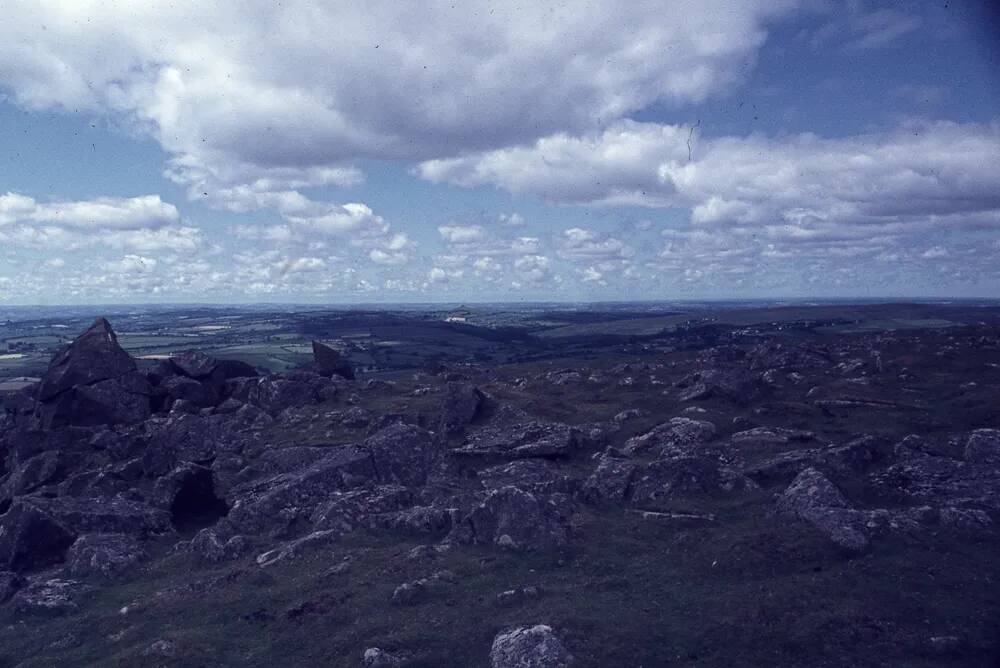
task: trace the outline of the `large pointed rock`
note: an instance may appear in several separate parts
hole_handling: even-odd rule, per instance
[[[42,427],[48,429],[72,425],[89,426],[140,422],[150,416],[150,397],[152,389],[145,377],[138,372],[135,361],[118,343],[116,335],[106,319],[98,318],[90,328],[69,345],[60,350],[54,357],[41,381],[38,393],[37,414]]]
[[[340,352],[318,341],[313,340],[312,343],[314,361],[319,373],[325,376],[337,375],[347,379],[354,379],[355,375],[353,370],[347,360],[343,358]]]
[[[108,321],[103,318],[97,318],[91,327],[70,344],[56,353],[41,381],[38,393],[38,399],[43,402],[51,400],[61,393],[78,386],[89,386],[105,380],[117,378],[136,371],[135,361],[118,343],[116,335]]]

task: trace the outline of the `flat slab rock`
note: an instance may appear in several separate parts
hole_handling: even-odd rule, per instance
[[[93,588],[75,580],[55,578],[53,579],[43,579],[32,581],[14,595],[13,600],[14,609],[23,614],[50,615],[59,615],[74,612],[79,608],[78,599]]]
[[[538,458],[549,458],[569,455],[580,446],[582,437],[580,430],[565,424],[537,421],[521,411],[504,406],[488,424],[468,436],[461,447],[451,452],[455,455],[464,456],[489,456],[507,459]]]
[[[629,439],[623,447],[624,452],[631,455],[646,452],[653,452],[659,455],[683,456],[693,454],[699,445],[712,440],[716,434],[716,426],[710,422],[683,417],[675,417],[643,434]]]

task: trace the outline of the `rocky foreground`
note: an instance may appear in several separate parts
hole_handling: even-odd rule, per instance
[[[40,383],[6,398],[0,443],[0,665],[305,665],[518,667],[704,665],[994,665],[1000,658],[1000,566],[995,522],[1000,518],[1000,344],[995,331],[972,327],[946,331],[847,336],[815,342],[768,340],[596,361],[567,368],[543,364],[490,368],[466,366],[359,380],[337,352],[317,342],[311,368],[264,376],[248,365],[191,352],[161,361],[134,360],[119,345],[109,322],[101,319],[55,357]]]

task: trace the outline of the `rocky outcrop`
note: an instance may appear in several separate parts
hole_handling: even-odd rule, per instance
[[[227,519],[240,532],[253,534],[282,532],[300,518],[308,518],[317,505],[339,492],[359,486],[376,478],[376,472],[370,452],[355,445],[330,446],[325,457],[299,471],[282,474],[236,487],[229,494],[231,509]]]
[[[456,455],[466,457],[490,457],[509,460],[531,458],[559,458],[571,456],[581,445],[582,435],[580,430],[565,424],[535,421],[521,411],[505,406],[500,409],[490,422],[467,436],[463,445],[452,452]]]
[[[517,552],[551,548],[566,544],[569,538],[569,517],[572,511],[572,503],[566,495],[537,496],[514,487],[508,486],[493,491],[452,529],[449,540],[458,543],[491,544]]]
[[[689,457],[671,457],[657,460],[639,467],[635,472],[628,496],[631,503],[641,506],[654,506],[662,501],[679,496],[700,495],[739,492],[757,488],[753,482],[717,459],[706,457],[687,456]]]
[[[680,390],[677,397],[679,401],[694,401],[714,398],[723,399],[738,405],[745,405],[762,394],[765,388],[759,377],[740,367],[732,367],[724,369],[718,368],[709,369],[691,374],[677,383]]]
[[[440,430],[447,435],[452,435],[460,433],[477,417],[485,402],[485,396],[478,388],[461,382],[449,382],[445,387],[441,403]]]
[[[636,463],[629,459],[623,458],[613,451],[605,453],[601,456],[593,473],[587,478],[582,487],[582,498],[592,503],[620,503],[625,501],[629,489],[637,467]]]
[[[499,633],[494,639],[491,650],[490,657],[492,668],[569,668],[574,662],[573,656],[568,652],[559,638],[550,626],[540,625],[519,627]]]
[[[149,557],[136,536],[125,534],[87,534],[78,538],[69,549],[66,559],[69,573],[76,577],[102,576],[110,577],[125,571]]]
[[[557,492],[572,493],[576,485],[570,477],[561,472],[557,464],[546,460],[531,459],[533,460],[520,460],[487,468],[478,472],[477,476],[484,487],[489,490],[510,486],[536,494],[549,494]]]
[[[628,440],[623,448],[624,453],[633,455],[639,453],[650,452],[658,456],[681,456],[693,454],[697,450],[699,445],[707,442],[714,438],[716,433],[715,425],[709,422],[682,417],[676,417],[644,434]]]
[[[98,318],[89,328],[69,345],[60,350],[52,359],[39,387],[37,397],[41,402],[49,401],[65,391],[78,387],[92,385],[98,382],[118,378],[136,371],[136,364],[130,355],[122,349],[109,322],[103,318]]]
[[[149,416],[152,388],[144,376],[138,372],[135,362],[121,347],[114,332],[106,319],[98,318],[88,330],[54,356],[41,380],[37,394],[36,414],[42,427],[48,429],[71,425],[95,425],[139,422]]]
[[[318,341],[313,340],[312,343],[312,348],[315,367],[319,374],[329,377],[336,376],[350,380],[355,378],[355,374],[349,362],[344,358],[340,352],[329,346]]]
[[[62,524],[53,514],[38,506],[28,499],[15,499],[8,510],[0,519],[0,570],[22,572],[40,569],[63,561],[67,550],[75,539],[74,533]]]
[[[863,552],[867,547],[869,541],[863,530],[863,516],[853,509],[838,489],[817,469],[809,468],[801,472],[781,495],[777,503],[776,509],[778,513],[797,517],[808,522],[825,534],[837,545],[853,552]]]
[[[17,593],[12,600],[16,611],[22,614],[45,616],[63,615],[74,612],[79,608],[79,598],[91,589],[79,581],[59,578],[33,580]]]

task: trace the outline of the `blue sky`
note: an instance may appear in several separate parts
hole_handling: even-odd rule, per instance
[[[372,3],[363,10],[298,2],[208,6],[202,3],[47,2],[14,2],[0,18],[0,299],[6,303],[193,302],[360,302],[872,296],[996,296],[1000,282],[1000,29],[989,3],[749,2],[568,2],[521,7],[514,3]]]

